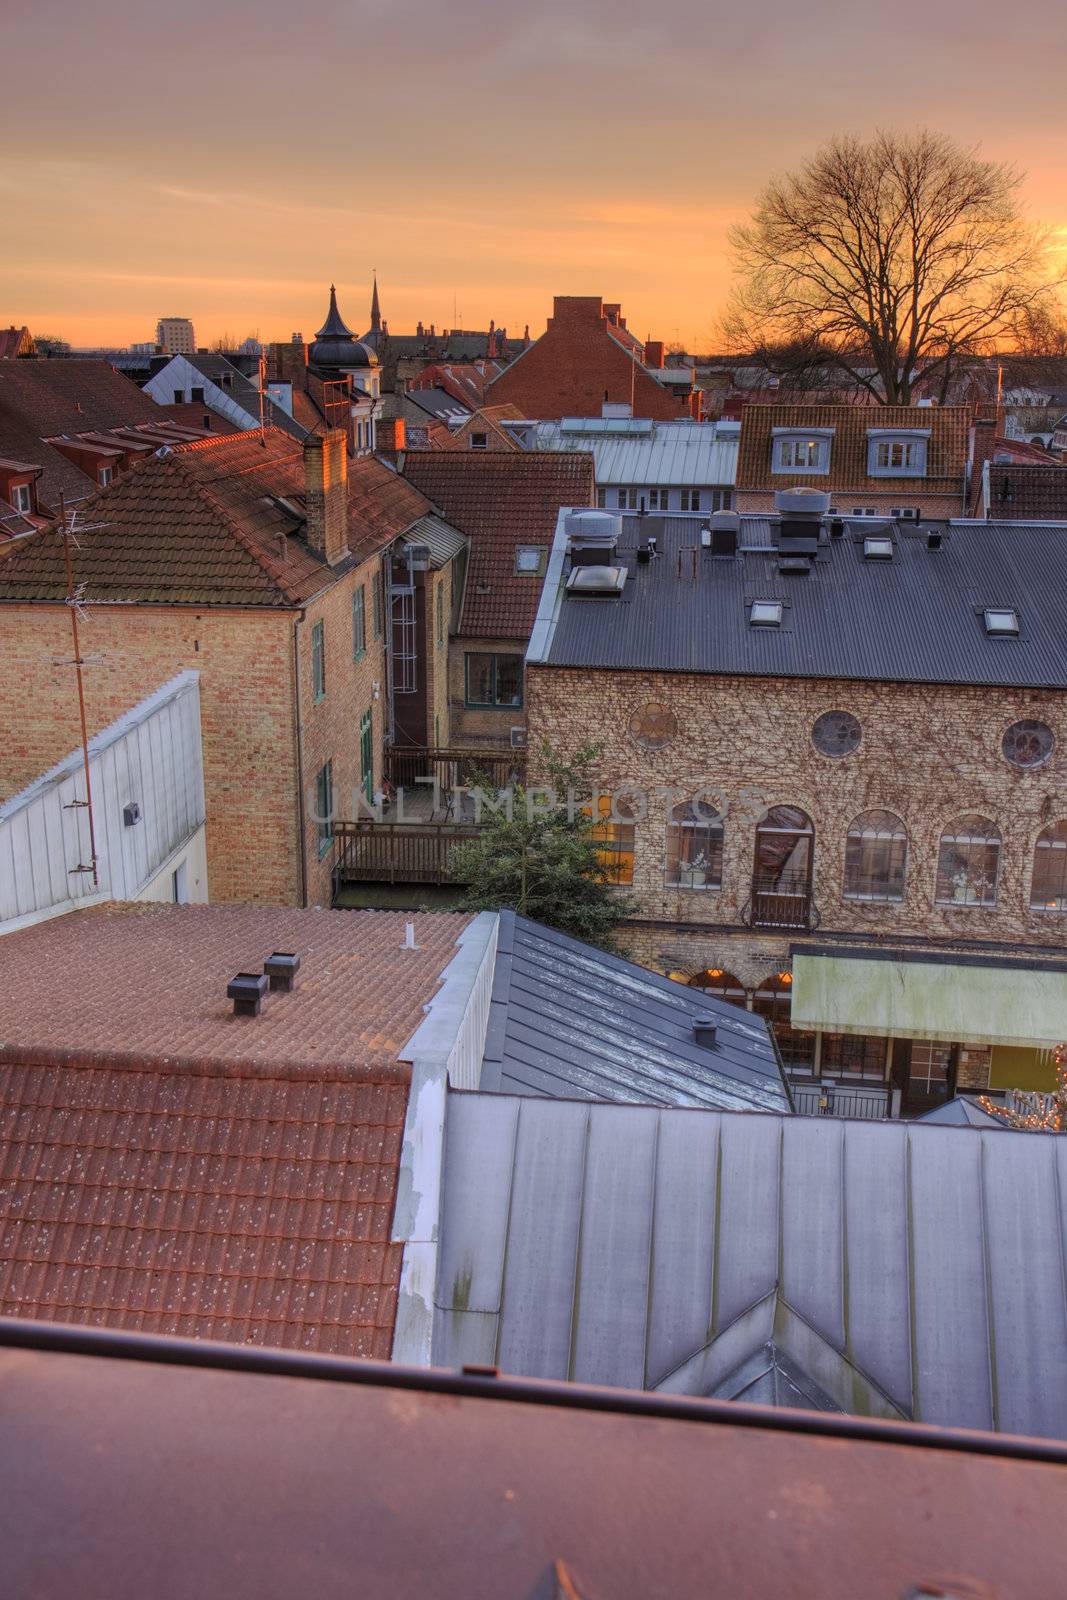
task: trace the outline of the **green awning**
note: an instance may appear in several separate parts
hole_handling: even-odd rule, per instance
[[[1054,969],[989,964],[952,964],[915,958],[869,959],[838,954],[799,953],[794,956],[791,1019],[795,1027],[835,1033],[903,1037],[943,1041],[1045,1047],[1067,1040],[1067,966]]]

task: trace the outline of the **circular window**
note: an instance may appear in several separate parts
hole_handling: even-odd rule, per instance
[[[676,737],[678,730],[677,718],[669,708],[659,703],[649,703],[632,715],[629,722],[629,732],[635,743],[648,750],[655,751],[663,749]]]
[[[859,748],[862,735],[861,725],[855,716],[847,712],[834,710],[824,713],[817,718],[812,728],[812,740],[817,750],[825,756],[839,758],[849,755]]]
[[[1035,768],[1045,763],[1053,752],[1055,741],[1052,731],[1046,724],[1036,720],[1022,720],[1009,727],[1003,737],[1002,746],[1003,755],[1008,762],[1019,768]]]

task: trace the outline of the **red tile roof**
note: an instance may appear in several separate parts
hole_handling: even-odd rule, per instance
[[[993,520],[1040,520],[1067,521],[1067,464],[1034,464],[1018,461],[1003,463],[995,458],[989,465],[989,492],[988,517]]]
[[[7,1003],[0,1029],[0,1313],[384,1358],[390,1354],[402,1246],[390,1242],[409,1074],[396,1057],[424,1015],[467,917],[416,917],[416,950],[402,950],[405,915],[247,907],[136,906],[87,910],[10,935],[4,945]],[[257,1018],[233,1017],[224,986],[237,969],[257,970],[277,947],[297,951],[303,963],[295,993],[270,995]]]
[[[487,638],[527,639],[532,629],[542,585],[539,578],[515,574],[516,550],[521,546],[551,546],[561,506],[592,506],[594,498],[593,457],[580,452],[426,451],[406,454],[404,474],[430,499],[448,521],[470,537],[471,545],[464,601],[459,631],[462,635]]]
[[[827,427],[835,429],[828,474],[803,480],[812,487],[830,491],[867,490],[915,495],[926,491],[963,496],[963,479],[967,459],[970,413],[966,407],[915,406],[823,405],[804,402],[743,407],[737,473],[738,491],[769,491],[793,485],[787,475],[771,471],[772,430],[777,427]],[[873,428],[929,429],[927,472],[923,478],[872,478],[868,476],[867,430]]]
[[[0,360],[10,359],[15,360],[23,351],[32,347],[32,341],[28,329],[25,325],[18,327],[12,324],[7,328],[0,329]]]
[[[99,525],[81,536],[76,572],[89,600],[120,600],[150,604],[172,603],[288,607],[298,605],[334,581],[333,573],[298,538],[280,539],[301,526],[302,506],[292,516],[270,498],[303,499],[305,481],[302,447],[277,429],[265,433],[238,433],[175,448],[168,455],[148,460],[82,505],[86,522]],[[51,529],[30,537],[3,565],[0,601],[56,601],[66,594],[61,541]]]
[[[361,560],[383,548],[432,508],[429,500],[405,477],[373,456],[362,456],[350,461],[348,470],[349,545]]]

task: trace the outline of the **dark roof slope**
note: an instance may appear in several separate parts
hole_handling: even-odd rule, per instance
[[[630,572],[619,600],[564,594],[554,626],[549,625],[548,610],[554,596],[544,593],[545,647],[539,658],[558,666],[734,675],[1067,688],[1067,533],[1055,526],[1004,522],[935,524],[942,546],[929,550],[925,526],[903,523],[892,529],[892,559],[866,559],[863,540],[879,530],[872,521],[849,523],[842,537],[826,537],[807,572],[780,572],[775,525],[767,518],[742,518],[741,553],[731,558],[690,552],[695,543],[693,524],[681,519],[625,518],[618,551]],[[1008,607],[1018,612],[1019,637],[987,637],[983,609]],[[782,626],[752,627],[749,620],[752,600],[781,600]],[[659,533],[659,558],[637,565],[634,555],[642,533]]]
[[[727,1109],[789,1109],[788,1097],[766,1024],[747,1011],[694,990],[507,910],[501,910],[492,1002],[483,1059],[482,1089],[557,1097]],[[716,1044],[711,1050],[693,1041],[695,1018],[710,1017],[717,1026]]]
[[[965,1095],[958,1095],[922,1114],[916,1121],[944,1125],[978,1127],[988,1130],[1008,1128],[1008,1124],[984,1110],[977,1100]]]
[[[989,485],[990,515],[1013,519],[1067,521],[1067,464],[1000,463],[995,460],[989,464]]]
[[[362,559],[387,545],[420,518],[433,510],[430,500],[392,467],[372,456],[359,456],[350,462],[348,469],[349,544],[354,553]]]
[[[963,495],[971,413],[967,407],[870,406],[801,404],[745,406],[742,416],[736,483],[739,490],[769,490],[792,486],[788,477],[771,471],[771,445],[773,428],[831,427],[835,430],[828,474],[804,480],[813,487],[832,491],[874,487],[911,496],[927,491]],[[872,479],[868,475],[868,429],[928,429],[927,472],[923,478]]]
[[[551,546],[561,506],[592,506],[594,495],[593,456],[576,452],[545,452],[535,453],[426,451],[406,453],[404,475],[432,500],[444,517],[471,538],[471,553],[459,631],[466,636],[528,639],[536,613],[542,584],[537,577],[515,574],[516,553],[519,546]]]
[[[88,599],[153,603],[290,607],[329,586],[335,575],[299,538],[287,539],[283,555],[280,535],[296,533],[303,527],[304,464],[301,447],[282,433],[268,429],[264,440],[259,433],[239,433],[176,448],[148,460],[82,505],[86,525],[97,525],[80,536],[76,571]],[[50,528],[25,540],[0,568],[0,601],[57,601],[66,594],[62,541]],[[282,497],[295,507],[291,513],[270,497]]]
[[[449,1102],[433,1364],[489,1363],[515,1374],[731,1399],[749,1391],[757,1369],[779,1366],[843,1411],[951,1426],[1067,1438],[1067,1294],[1065,1290],[1067,1139],[1034,1134],[817,1117],[670,1110],[465,1093]]]
[[[183,357],[199,373],[231,397],[255,423],[260,415],[260,390],[235,365],[219,354],[199,354]],[[300,441],[305,437],[309,429],[282,408],[265,399],[265,414],[268,425],[278,428]]]

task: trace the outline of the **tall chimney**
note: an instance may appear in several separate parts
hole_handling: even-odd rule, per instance
[[[644,353],[644,365],[651,369],[662,369],[665,365],[665,349],[663,341],[648,339],[645,344]]]
[[[385,459],[395,463],[406,448],[406,426],[404,417],[380,418],[376,424],[376,454]]]
[[[305,486],[308,544],[321,554],[330,566],[336,566],[348,556],[347,517],[347,462],[346,433],[337,428],[324,434],[312,432],[304,442]]]

